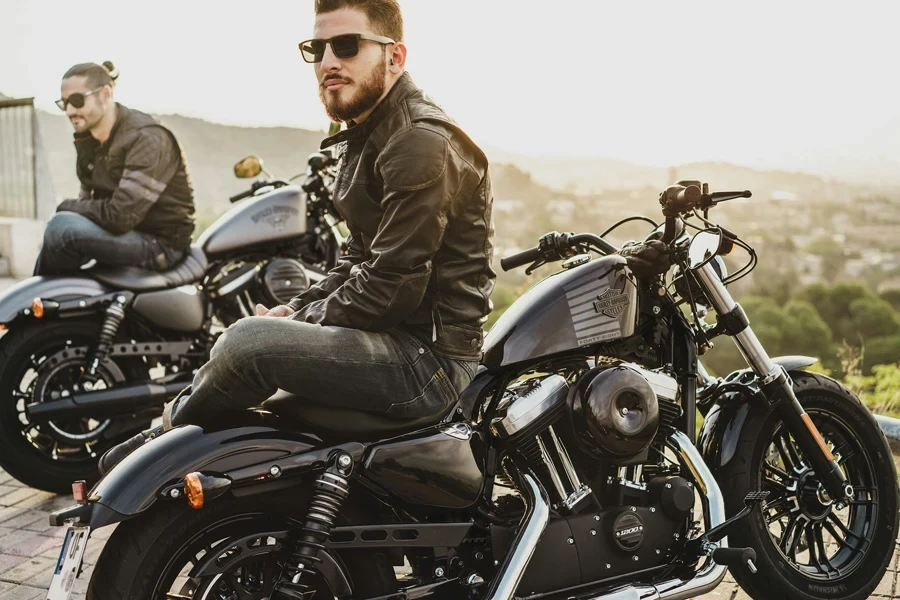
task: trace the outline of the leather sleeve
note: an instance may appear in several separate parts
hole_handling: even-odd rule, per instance
[[[119,236],[130,231],[142,221],[177,172],[180,162],[180,154],[168,133],[161,128],[151,127],[142,130],[126,153],[123,173],[112,196],[104,199],[87,199],[83,198],[66,200],[58,206],[57,211],[71,211],[84,215],[109,232]]]
[[[353,267],[360,264],[365,260],[362,246],[358,241],[359,237],[351,232],[348,242],[348,253],[340,257],[335,267],[330,270],[327,277],[294,298],[287,304],[292,310],[297,311],[312,302],[326,297],[338,289],[346,281],[350,278]]]
[[[292,317],[297,320],[324,325],[379,331],[398,326],[421,305],[432,274],[432,259],[441,245],[447,224],[449,207],[460,183],[457,177],[448,176],[450,143],[442,134],[423,128],[414,128],[398,134],[389,141],[376,162],[376,169],[383,181],[384,191],[382,203],[384,214],[370,247],[371,258],[352,269],[350,277],[336,290],[325,298],[310,303]]]

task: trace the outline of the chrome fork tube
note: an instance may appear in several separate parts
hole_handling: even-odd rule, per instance
[[[720,317],[731,312],[737,304],[734,300],[710,263],[708,263],[693,271],[698,279],[717,313]],[[762,345],[749,326],[732,338],[749,365],[758,376],[765,377],[773,373],[775,366]]]

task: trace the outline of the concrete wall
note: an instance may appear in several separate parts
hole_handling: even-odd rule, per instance
[[[16,278],[24,278],[32,275],[35,262],[42,242],[45,222],[37,220],[0,217],[0,255],[8,261],[9,276]]]

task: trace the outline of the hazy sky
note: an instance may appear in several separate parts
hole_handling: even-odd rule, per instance
[[[760,166],[807,155],[856,158],[866,153],[882,160],[900,161],[900,140],[883,139],[888,125],[900,133],[900,2],[642,2],[582,0],[453,0],[403,0],[410,70],[415,80],[482,144],[522,153],[602,156],[661,166],[695,160],[720,160]],[[0,93],[35,97],[39,106],[53,111],[61,75],[75,62],[113,60],[122,71],[116,93],[120,102],[155,113],[180,113],[226,123],[249,125],[292,125],[321,130],[328,124],[318,100],[312,68],[302,61],[296,43],[311,36],[313,0],[156,0],[152,2],[97,0],[0,0]]]

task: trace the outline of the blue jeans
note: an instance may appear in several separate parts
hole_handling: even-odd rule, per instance
[[[433,354],[428,344],[400,329],[376,332],[313,324],[276,317],[247,317],[234,324],[218,339],[211,352],[211,359],[196,373],[188,394],[184,393],[167,405],[163,417],[165,429],[182,424],[214,425],[219,418],[262,404],[279,389],[302,396],[303,400],[381,414],[399,419],[419,418],[438,414],[456,402],[460,393],[473,379],[478,362],[462,361]]]
[[[175,251],[163,245],[153,235],[133,230],[121,235],[114,235],[81,214],[65,211],[54,214],[48,223],[44,235],[43,245],[35,267],[34,275],[67,274],[76,272],[86,263],[94,258],[100,266],[134,266],[153,271],[164,271],[173,267],[185,254],[181,251]]]

